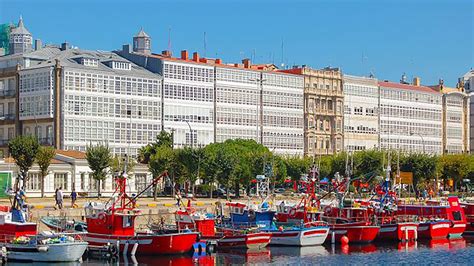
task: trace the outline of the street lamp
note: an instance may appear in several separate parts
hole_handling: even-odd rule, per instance
[[[256,82],[260,83],[259,84],[259,101],[256,106],[257,106],[256,124],[257,128],[256,129],[257,143],[263,144],[263,82],[267,79],[263,79],[263,75],[261,73],[260,77],[254,79],[250,77],[249,81]],[[259,125],[260,127],[260,141],[259,138]],[[260,115],[261,119],[258,119]]]
[[[190,132],[191,150],[192,148],[193,150],[193,141],[194,143],[193,136],[193,132],[189,122],[187,120],[183,119],[181,119],[181,121],[186,122],[189,128]]]
[[[423,149],[423,153],[425,153],[425,144],[423,135],[422,135],[419,133],[414,133],[412,130],[410,133],[411,136],[416,135],[417,135],[421,138],[422,142]]]

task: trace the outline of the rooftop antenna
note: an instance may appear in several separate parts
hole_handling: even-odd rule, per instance
[[[281,68],[284,68],[285,67],[284,58],[284,41],[282,36],[281,43]]]
[[[206,40],[206,32],[204,32],[203,41],[204,46],[204,50],[203,54],[205,58],[206,56],[207,45]]]
[[[168,39],[168,51],[171,51],[172,44],[171,41],[171,26],[169,26]]]
[[[364,62],[367,61],[368,61],[368,57],[363,53],[365,52],[362,52],[361,65],[364,73],[365,71]]]

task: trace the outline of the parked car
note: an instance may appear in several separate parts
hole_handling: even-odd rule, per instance
[[[226,198],[227,196],[227,194],[225,190],[221,188],[218,188],[212,192],[212,196],[215,198]]]

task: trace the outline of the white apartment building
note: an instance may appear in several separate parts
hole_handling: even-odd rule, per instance
[[[397,149],[409,152],[423,152],[435,154],[442,154],[442,94],[428,87],[421,86],[418,78],[415,78],[413,85],[382,81],[378,82],[380,89],[380,145],[382,149]]]
[[[201,146],[214,142],[221,142],[227,139],[253,139],[266,145],[269,149],[282,154],[303,154],[303,77],[275,71],[272,67],[257,65],[251,65],[249,60],[244,60],[244,64],[225,65],[220,59],[201,58],[197,52],[193,53],[191,58],[186,50],[181,51],[181,55],[177,58],[172,56],[170,51],[164,51],[160,54],[153,54],[149,51],[137,48],[134,41],[133,51],[129,45],[124,45],[121,51],[115,51],[121,56],[135,63],[163,76],[163,111],[163,129],[174,132],[174,143],[177,147],[186,145]],[[133,40],[141,38],[145,34],[137,34]]]
[[[344,75],[343,79],[344,97],[344,149],[347,151],[355,151],[373,149],[379,149],[379,89],[377,79],[373,78]]]
[[[240,138],[247,139],[253,139],[280,154],[303,154],[303,82],[303,76],[259,69],[251,65],[249,60],[244,60],[243,66],[226,66],[216,65],[216,141],[220,142],[230,139]]]
[[[19,72],[19,122],[22,133],[34,135],[44,144],[52,145],[60,149],[85,151],[87,145],[101,142],[108,144],[114,154],[136,154],[137,149],[154,140],[161,129],[161,78],[145,69],[141,68],[111,52],[91,51],[70,48],[66,43],[59,47],[45,47],[29,53],[21,55],[22,60],[16,55],[9,55],[0,58],[6,65],[10,61],[25,63]],[[25,60],[34,57],[35,61]]]

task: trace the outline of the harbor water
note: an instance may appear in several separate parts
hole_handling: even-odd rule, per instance
[[[464,238],[420,241],[407,243],[397,243],[351,244],[343,246],[339,245],[329,245],[306,247],[270,247],[260,250],[232,250],[219,252],[208,255],[182,256],[169,256],[125,258],[121,257],[119,261],[110,261],[86,258],[81,262],[53,264],[57,265],[175,265],[179,266],[196,265],[395,265],[438,265],[442,264],[457,265],[473,265],[474,251],[474,237],[462,237]],[[7,262],[7,265],[26,265],[23,263]],[[27,265],[51,265],[49,264],[33,263]]]

